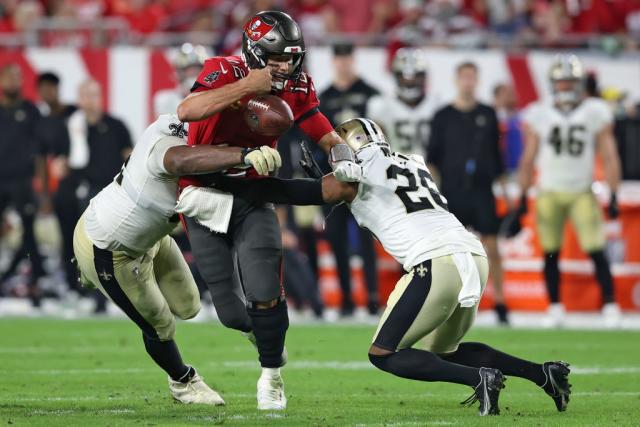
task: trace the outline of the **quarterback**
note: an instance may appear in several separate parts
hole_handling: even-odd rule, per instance
[[[395,54],[391,66],[396,85],[396,96],[380,95],[372,97],[369,101],[367,107],[367,116],[380,125],[389,138],[392,150],[406,155],[411,154],[424,155],[429,137],[431,120],[437,108],[437,104],[427,90],[428,82],[428,70],[425,55],[420,49],[408,48],[401,48]]]
[[[550,69],[550,79],[554,96],[552,104],[538,103],[528,108],[523,115],[525,138],[525,150],[520,163],[519,180],[524,196],[532,184],[534,167],[537,159],[539,172],[538,195],[536,202],[536,218],[539,237],[544,253],[544,276],[551,304],[549,310],[549,326],[557,326],[562,322],[564,310],[559,301],[559,287],[560,277],[558,257],[561,246],[565,222],[569,218],[575,227],[582,250],[590,256],[595,266],[595,275],[602,289],[603,311],[606,323],[613,327],[620,320],[620,310],[614,302],[613,281],[609,264],[604,251],[605,241],[602,212],[591,189],[596,152],[601,156],[611,195],[609,210],[610,217],[615,218],[618,214],[616,193],[620,180],[620,165],[612,129],[613,115],[607,104],[600,99],[586,98],[584,93],[585,75],[581,62],[574,56],[560,56]]]
[[[97,288],[123,310],[141,330],[145,349],[156,364],[168,374],[170,392],[174,399],[183,403],[225,404],[219,394],[208,387],[192,367],[184,364],[174,338],[176,316],[184,320],[194,317],[200,310],[199,292],[187,264],[173,239],[168,235],[180,221],[175,211],[178,177],[182,175],[209,173],[239,165],[255,165],[259,174],[267,174],[276,168],[280,158],[277,152],[269,147],[263,147],[244,150],[237,147],[187,146],[185,126],[173,115],[164,115],[148,127],[114,180],[92,199],[76,226],[73,240],[75,256],[83,285]]]
[[[480,402],[480,415],[499,415],[498,399],[506,374],[528,379],[541,387],[554,401],[559,412],[565,410],[569,400],[568,365],[563,362],[532,363],[501,352],[481,343],[461,341],[473,323],[488,274],[488,263],[481,243],[448,210],[446,200],[439,192],[422,158],[393,153],[380,127],[369,119],[352,119],[341,124],[335,129],[346,142],[349,150],[333,154],[356,161],[362,169],[359,182],[340,182],[333,173],[319,179],[284,180],[269,178],[247,182],[224,177],[209,177],[210,181],[224,191],[230,191],[258,201],[298,204],[347,203],[360,226],[368,228],[379,240],[387,252],[403,265],[406,274],[399,280],[390,296],[368,352],[371,363],[380,369],[400,377],[423,381],[442,381],[472,386],[475,392],[465,403]],[[420,340],[425,349],[412,348]]]
[[[209,287],[218,316],[225,326],[241,331],[257,346],[262,372],[257,384],[258,410],[280,410],[286,408],[287,401],[280,369],[286,363],[285,338],[289,323],[281,281],[281,234],[273,205],[254,205],[239,197],[233,197],[231,215],[220,221],[210,222],[207,214],[196,207],[187,214],[186,223],[193,254],[201,274]],[[242,56],[215,57],[208,59],[190,94],[177,108],[180,120],[190,122],[188,145],[232,146],[246,149],[263,145],[275,147],[278,138],[258,134],[250,130],[243,119],[242,104],[257,94],[270,93],[283,99],[291,107],[296,126],[326,149],[343,143],[326,118],[318,109],[319,104],[312,78],[302,70],[305,53],[304,39],[296,22],[287,14],[276,11],[264,11],[255,15],[245,24],[243,32]],[[332,163],[335,173],[345,180],[356,180],[359,170],[354,163],[346,160]],[[257,174],[253,167],[227,169],[226,174],[246,179],[255,178]],[[197,179],[182,179],[183,192],[197,193],[203,182]]]

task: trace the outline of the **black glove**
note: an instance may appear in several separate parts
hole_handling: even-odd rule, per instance
[[[617,195],[615,192],[611,192],[610,200],[608,208],[608,214],[611,219],[616,219],[619,217],[619,213],[620,213],[618,204],[617,199]]]
[[[519,206],[515,209],[511,210],[503,219],[500,226],[499,233],[502,237],[511,238],[517,235],[521,231],[522,227],[522,217],[526,214],[528,210],[527,203],[527,197],[524,193],[521,198]]]
[[[305,173],[311,178],[318,179],[322,178],[324,174],[313,157],[311,152],[304,141],[301,141],[302,158],[299,162],[300,166],[304,169]]]

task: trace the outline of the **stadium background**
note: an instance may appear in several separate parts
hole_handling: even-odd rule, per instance
[[[158,91],[177,86],[172,64],[177,45],[185,41],[205,43],[211,54],[236,52],[240,24],[253,9],[282,8],[300,20],[309,46],[306,64],[320,93],[332,80],[330,45],[337,40],[353,40],[357,45],[356,66],[363,79],[384,92],[393,93],[393,79],[388,70],[389,57],[395,48],[409,44],[425,47],[429,64],[429,95],[447,103],[454,96],[453,70],[462,60],[474,60],[480,67],[479,98],[491,104],[494,85],[505,82],[514,84],[520,107],[549,96],[547,69],[558,50],[580,54],[588,70],[596,74],[600,87],[615,107],[635,105],[640,99],[640,66],[638,44],[640,4],[634,1],[567,1],[477,2],[459,1],[304,1],[289,3],[262,1],[233,3],[222,1],[18,1],[5,0],[0,3],[0,65],[18,63],[24,74],[23,96],[37,102],[36,74],[54,70],[61,78],[61,101],[75,104],[78,85],[91,76],[103,86],[105,109],[128,125],[134,141],[153,118],[153,97]],[[640,186],[629,179],[620,190],[621,219],[607,223],[608,247],[613,263],[617,299],[623,310],[640,311],[640,242],[633,237],[640,234]],[[505,290],[508,307],[517,310],[545,310],[547,303],[541,275],[541,258],[530,213],[524,230],[515,239],[500,242],[506,270]],[[569,241],[562,253],[563,288],[562,298],[569,310],[598,310],[599,290],[593,279],[590,264],[580,251],[569,226],[567,233]],[[320,285],[324,300],[331,306],[339,305],[340,297],[331,254],[325,242],[320,242]],[[399,267],[380,250],[381,298],[383,302],[399,274]],[[361,304],[366,300],[358,258],[352,259],[355,301]],[[606,186],[598,185],[596,191],[603,204],[608,199]],[[483,307],[492,307],[490,287],[483,301]],[[630,144],[637,148],[640,142],[637,132]],[[624,162],[638,162],[637,158],[622,155]],[[620,121],[639,120],[619,113]],[[52,230],[43,225],[41,236]],[[54,224],[49,220],[41,217],[41,224]],[[414,32],[406,38],[409,27]]]

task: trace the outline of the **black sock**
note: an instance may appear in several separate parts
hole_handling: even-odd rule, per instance
[[[150,338],[143,334],[143,339],[145,346],[147,352],[151,357],[174,381],[187,382],[192,378],[195,373],[194,369],[184,364],[177,346],[174,340],[162,341],[156,339]]]
[[[559,252],[548,252],[544,254],[544,276],[549,298],[552,303],[559,303],[559,286],[560,276],[558,260],[559,256]]]
[[[481,343],[473,342],[465,342],[460,344],[456,352],[442,357],[448,361],[462,365],[479,368],[484,367],[499,369],[503,374],[525,378],[542,387],[546,379],[541,365],[518,358],[499,351]]]
[[[479,369],[464,366],[444,360],[433,353],[423,350],[410,348],[404,349],[388,355],[375,355],[369,354],[369,359],[373,365],[382,370],[403,378],[424,381],[440,381],[468,385],[476,388],[480,381]]]
[[[601,288],[602,298],[604,303],[609,303],[614,302],[613,287],[613,281],[608,260],[603,250],[600,250],[589,254],[593,261],[595,268],[596,278]]]
[[[261,366],[267,368],[277,368],[283,365],[282,354],[284,349],[286,332],[289,326],[289,322],[286,301],[282,300],[273,307],[265,309],[252,308],[248,308],[248,313],[251,318],[253,331],[258,349]]]

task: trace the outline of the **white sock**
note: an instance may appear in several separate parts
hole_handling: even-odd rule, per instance
[[[262,375],[260,376],[267,378],[275,378],[280,376],[280,368],[267,368],[263,367],[262,370]]]

